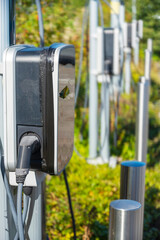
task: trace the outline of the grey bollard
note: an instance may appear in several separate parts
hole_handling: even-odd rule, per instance
[[[134,200],[140,202],[142,206],[141,211],[140,227],[141,237],[140,239],[144,238],[143,237],[143,226],[144,206],[145,186],[145,173],[146,165],[144,162],[132,161],[126,161],[121,163],[121,174],[120,193],[120,198],[123,199],[127,199]]]
[[[110,206],[110,210],[109,229],[109,240],[141,240],[140,226],[141,212],[141,205],[140,203],[136,201],[123,199],[124,200],[118,200],[111,202]]]

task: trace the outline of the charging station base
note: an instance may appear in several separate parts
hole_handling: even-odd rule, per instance
[[[89,158],[87,159],[87,163],[93,165],[100,165],[107,164],[110,166],[108,167],[115,168],[117,164],[117,157],[113,157],[113,156],[109,158],[109,162],[107,159],[103,159],[102,157],[93,158]]]

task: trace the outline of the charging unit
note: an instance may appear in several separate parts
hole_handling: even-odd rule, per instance
[[[104,31],[104,73],[110,75],[119,75],[120,71],[120,47],[119,36],[119,32],[118,28],[105,28]]]
[[[124,33],[123,31],[124,37],[124,47],[127,48],[133,48],[135,47],[136,37],[136,27],[137,27],[136,23],[137,25],[136,21],[131,22],[133,23],[129,23],[125,22],[124,25]]]
[[[41,48],[37,48],[33,46],[23,45],[16,45],[6,49],[3,56],[3,65],[4,81],[3,79],[4,94],[3,98],[4,102],[4,152],[5,168],[10,172],[15,172],[17,162],[18,148],[22,136],[27,135],[34,135],[38,137],[41,145],[41,149],[38,154],[32,156],[31,161],[31,170],[36,170],[51,174],[52,175],[59,175],[66,166],[72,156],[74,140],[74,108],[75,86],[75,51],[73,45],[69,45],[56,43],[49,47]]]
[[[137,23],[137,38],[138,36],[140,40],[141,39],[143,38],[143,20],[138,20]]]
[[[137,36],[140,39],[144,38],[143,37],[143,22],[142,20],[138,20],[138,21],[135,20],[131,23],[129,23],[125,22],[124,25],[124,33],[123,31],[124,37],[124,47],[131,48],[135,48],[136,40]]]

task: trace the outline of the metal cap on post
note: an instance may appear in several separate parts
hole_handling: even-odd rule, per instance
[[[134,200],[140,202],[142,206],[141,210],[140,221],[139,219],[140,231],[140,239],[142,240],[143,236],[143,223],[144,209],[144,205],[145,185],[145,173],[146,165],[144,162],[132,161],[126,161],[121,163],[121,174],[120,193],[120,198],[123,199],[127,199]]]
[[[110,207],[110,211],[109,230],[109,240],[141,240],[140,229],[141,204],[138,202],[130,200],[126,200],[124,199],[122,200],[118,200],[111,202]]]

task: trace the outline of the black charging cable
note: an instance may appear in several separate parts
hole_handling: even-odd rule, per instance
[[[71,197],[69,186],[67,178],[67,174],[65,169],[64,168],[63,172],[65,183],[67,191],[69,205],[72,221],[73,230],[74,234],[74,240],[76,240],[76,226],[75,222],[74,213],[72,206],[72,202]]]
[[[38,137],[33,135],[24,135],[21,139],[19,146],[18,154],[18,158],[16,170],[16,181],[18,185],[17,202],[17,213],[18,229],[19,240],[24,240],[24,227],[22,215],[22,194],[24,182],[28,173],[29,173],[31,156],[38,151],[39,151],[41,146]]]

